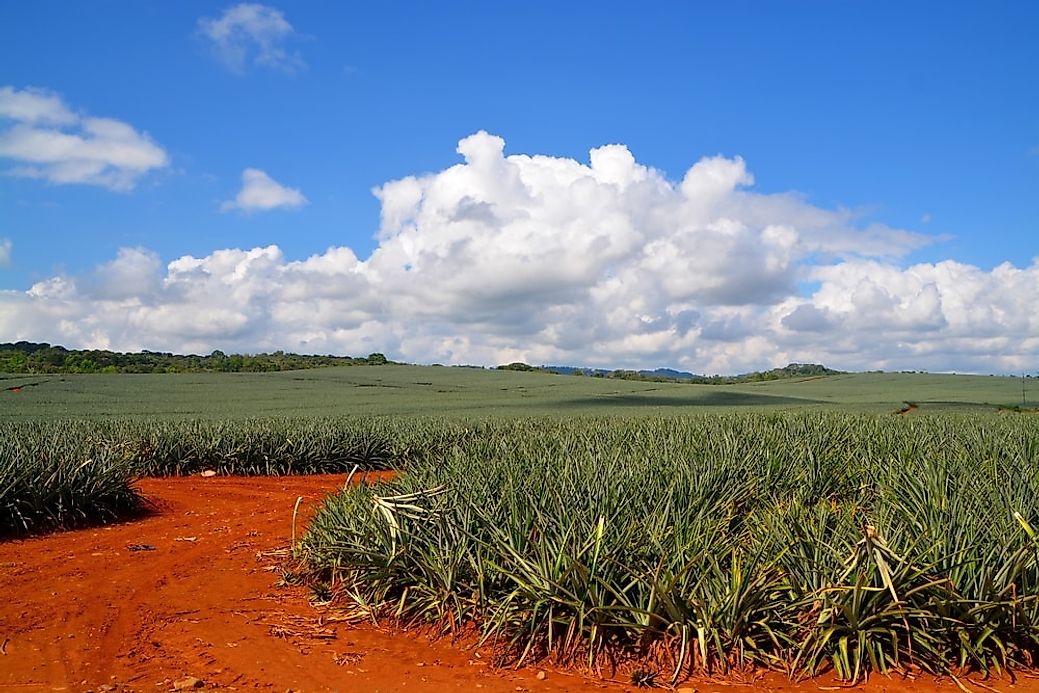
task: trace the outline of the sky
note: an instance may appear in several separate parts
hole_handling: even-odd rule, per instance
[[[70,347],[191,353],[285,351],[363,355],[377,351],[408,362],[492,365],[514,361],[622,368],[672,367],[699,373],[735,373],[808,361],[843,369],[1014,373],[1039,372],[1039,4],[1032,2],[618,2],[148,3],[108,0],[90,3],[0,1],[0,341],[45,341]]]

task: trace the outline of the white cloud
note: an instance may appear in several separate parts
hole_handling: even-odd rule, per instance
[[[458,144],[464,162],[435,173],[388,182],[374,191],[383,204],[378,247],[366,260],[342,246],[302,260],[287,259],[277,247],[218,250],[205,257],[182,257],[164,265],[147,250],[129,250],[87,277],[54,277],[23,292],[0,292],[0,334],[79,346],[185,351],[285,349],[303,352],[365,354],[376,350],[411,361],[497,364],[510,361],[632,367],[667,365],[705,373],[730,373],[800,361],[815,361],[847,369],[908,368],[988,372],[1021,370],[1039,355],[1039,259],[1023,269],[1006,263],[990,271],[951,261],[903,266],[898,259],[930,238],[857,219],[847,212],[821,209],[795,194],[762,194],[752,190],[753,179],[742,159],[717,157],[700,160],[677,182],[638,162],[624,146],[610,145],[591,151],[588,162],[538,155],[505,155],[502,139],[479,132]]]
[[[0,87],[0,117],[30,124],[39,124],[71,125],[76,123],[78,119],[63,102],[60,97],[47,91],[30,87],[18,92],[11,86]]]
[[[16,164],[5,172],[16,176],[42,179],[55,184],[84,184],[97,185],[119,191],[131,190],[140,178],[149,172],[167,166],[169,162],[166,152],[145,133],[139,132],[125,122],[110,118],[91,117],[74,113],[56,94],[32,88],[20,91],[4,86],[0,91],[0,158],[10,159]]]
[[[221,211],[241,210],[247,213],[265,211],[280,208],[296,208],[306,204],[307,200],[298,189],[285,187],[273,180],[268,174],[261,170],[252,168],[248,168],[243,171],[242,178],[242,187],[233,200],[225,201],[221,206]]]
[[[11,262],[12,244],[11,240],[5,238],[0,240],[0,267],[5,267],[10,266]]]
[[[299,54],[288,50],[287,44],[297,34],[280,10],[264,5],[255,3],[241,3],[227,9],[219,18],[201,18],[198,23],[198,31],[209,43],[226,67],[233,72],[241,74],[251,65],[255,65],[272,68],[291,73],[304,68],[305,64]]]

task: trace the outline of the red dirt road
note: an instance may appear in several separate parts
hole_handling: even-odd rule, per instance
[[[634,690],[632,686],[583,678],[549,668],[495,669],[486,662],[489,654],[416,635],[319,620],[322,615],[308,604],[306,589],[277,587],[278,573],[269,569],[273,560],[258,555],[288,546],[293,505],[298,496],[304,496],[303,518],[313,512],[323,495],[343,484],[344,476],[144,479],[138,487],[158,508],[154,515],[123,524],[0,543],[0,689],[17,691],[102,690],[165,691],[187,675],[199,678],[210,690],[345,691],[485,691],[489,693]],[[736,689],[833,690],[831,682],[814,681],[793,685],[774,676],[753,685],[703,681],[681,684],[702,693]],[[892,680],[877,676],[864,691],[957,690],[950,682]],[[1034,680],[1027,679],[1014,686],[989,682],[996,690],[1039,690]]]

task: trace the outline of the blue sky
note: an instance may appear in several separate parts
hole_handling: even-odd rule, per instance
[[[1039,328],[1017,303],[1037,296],[1039,217],[1038,5],[1030,2],[958,3],[435,3],[1,3],[0,84],[9,109],[0,121],[0,336],[86,346],[183,350],[280,348],[358,353],[377,348],[408,360],[493,363],[507,358],[629,366],[679,366],[707,372],[777,365],[784,359],[826,359],[832,366],[998,371],[1035,367]],[[504,157],[523,154],[589,166],[589,150],[620,143],[659,185],[675,189],[700,159],[742,164],[710,213],[677,212],[676,201],[626,190],[588,210],[566,192],[567,215],[529,205],[558,193],[525,160],[506,158],[527,186],[525,196],[488,191],[472,160],[468,176],[454,176],[460,141],[482,131],[504,140]],[[292,295],[235,290],[216,251],[249,251],[277,247],[254,279],[276,284],[298,270]],[[562,237],[588,253],[617,214],[626,219],[594,262],[537,253]],[[87,164],[54,154],[55,134],[74,135],[91,147]],[[451,193],[455,212],[477,203],[494,212],[480,224],[440,213]],[[102,117],[123,124],[119,137],[90,142],[89,122]],[[339,294],[300,261],[338,263]],[[421,175],[422,192],[375,196],[372,190]],[[186,256],[195,259],[214,293],[169,265]],[[50,115],[32,120],[11,108],[46,98]],[[389,204],[409,208],[404,225],[386,223]],[[798,240],[779,242],[766,228],[791,227]],[[969,309],[979,295],[995,295],[987,311]],[[484,284],[452,283],[462,272],[483,278]],[[689,281],[648,285],[663,272]],[[198,302],[215,310],[196,328]],[[540,220],[535,230],[515,225],[520,218]],[[171,286],[192,281],[191,298]],[[974,295],[951,295],[973,281]],[[348,247],[353,259],[325,251]]]

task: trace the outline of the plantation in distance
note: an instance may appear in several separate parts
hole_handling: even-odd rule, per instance
[[[916,403],[921,414],[951,411],[984,412],[1022,405],[1022,381],[1028,406],[1039,404],[1039,379],[956,375],[864,373],[727,385],[647,382],[457,367],[386,365],[258,373],[122,374],[0,374],[0,420],[38,420],[66,418],[235,419],[261,417],[428,416],[459,418],[491,416],[616,416],[676,414],[692,412],[744,410],[753,411],[856,411],[884,414],[898,410],[908,402]]]
[[[1039,431],[1034,413],[1020,406],[1022,379],[914,374],[848,374],[737,385],[673,384],[481,369],[384,365],[256,374],[0,375],[0,529],[13,536],[130,516],[141,504],[131,484],[134,477],[193,474],[209,468],[223,474],[287,474],[374,469],[400,470],[394,482],[354,487],[329,497],[294,550],[310,581],[339,606],[390,620],[435,624],[450,632],[467,625],[505,648],[512,662],[549,657],[592,665],[637,661],[642,683],[673,683],[691,675],[762,666],[798,676],[829,670],[853,682],[873,671],[920,669],[940,675],[1035,668],[1039,644]]]

